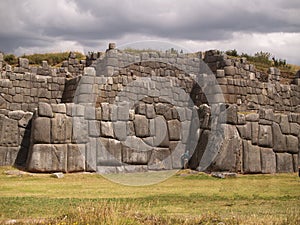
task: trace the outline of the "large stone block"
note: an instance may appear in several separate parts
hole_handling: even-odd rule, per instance
[[[155,131],[155,135],[153,136],[154,146],[167,147],[169,146],[169,136],[168,132],[167,123],[164,117],[162,116],[157,116],[154,120]]]
[[[288,119],[288,115],[281,115],[281,119],[280,124],[279,123],[282,133],[286,134],[290,134],[290,124]]]
[[[114,133],[113,124],[112,122],[107,122],[101,121],[101,136],[106,137],[112,137],[112,138],[114,137]]]
[[[44,102],[40,102],[38,106],[38,112],[39,116],[49,117],[53,117],[53,113],[52,108],[50,104]]]
[[[208,170],[215,171],[226,171],[237,172],[241,171],[241,164],[242,158],[241,160],[242,150],[242,141],[235,126],[225,124],[221,126],[224,131],[224,138],[222,143],[219,149],[218,153],[208,169]]]
[[[298,138],[294,136],[290,135],[288,135],[286,136],[287,146],[287,151],[291,153],[297,153],[299,152],[298,147]]]
[[[33,120],[32,129],[32,139],[33,143],[39,143],[37,144],[44,143],[50,143],[50,133],[51,127],[50,118],[44,117],[38,117]]]
[[[11,166],[15,164],[19,149],[19,147],[0,147],[0,166]]]
[[[272,149],[266,148],[261,148],[261,159],[262,173],[269,174],[277,173],[276,172],[276,156]]]
[[[51,144],[34,144],[31,150],[31,155],[29,156],[29,160],[27,166],[28,171],[35,172],[67,172],[67,146],[64,144],[53,145]]]
[[[117,119],[123,121],[128,121],[129,119],[129,103],[127,102],[120,102],[119,104],[118,102],[117,113]]]
[[[84,144],[68,144],[67,159],[67,171],[70,172],[76,172],[85,171],[85,161],[86,149],[86,145]]]
[[[169,120],[168,122],[168,126],[169,138],[171,141],[175,141],[180,140],[181,127],[181,123],[177,120]]]
[[[97,166],[120,166],[122,163],[122,146],[120,142],[116,140],[107,138],[100,138],[98,139],[97,140]]]
[[[88,120],[85,120],[84,117],[73,117],[72,120],[72,128],[73,126],[72,133],[72,142],[75,143],[84,143],[88,142]]]
[[[151,156],[148,163],[148,169],[151,170],[167,170],[172,169],[172,161],[170,153],[170,150],[167,148],[155,148],[152,152]]]
[[[19,136],[18,121],[16,120],[10,119],[5,116],[1,115],[0,116],[0,145],[3,146],[11,146],[11,147],[15,146],[15,147],[19,145]]]
[[[140,151],[134,150],[126,146],[123,146],[122,151],[122,155],[123,163],[135,165],[147,165],[148,162],[151,154],[151,152],[150,150],[146,151]]]
[[[277,164],[276,168],[276,172],[281,173],[290,173],[294,172],[293,159],[292,154],[286,153],[276,153],[276,164]]]
[[[99,137],[100,135],[100,121],[93,120],[89,120],[91,121],[88,121],[89,131],[89,136],[94,137]]]
[[[57,113],[54,118],[51,119],[51,143],[66,143],[71,141],[72,123],[71,118],[67,117],[65,114],[61,114]]]
[[[243,173],[261,173],[262,169],[261,168],[261,160],[260,149],[258,146],[254,145],[252,145],[250,141],[243,140]]]
[[[145,137],[149,136],[150,132],[149,134],[149,121],[145,116],[139,115],[135,115],[134,124],[135,128],[136,136],[141,137]]]
[[[148,119],[150,119],[154,118],[156,114],[155,111],[154,106],[151,104],[146,104],[146,115]]]
[[[184,165],[182,165],[182,159],[181,159],[183,155],[186,151],[186,145],[181,142],[177,141],[172,141],[170,142],[170,146],[169,148],[171,152],[172,165],[173,169],[179,169],[183,168]]]
[[[237,125],[237,128],[239,132],[242,139],[244,139],[251,140],[252,138],[252,124],[249,122],[244,125]]]
[[[124,141],[126,139],[127,135],[127,123],[124,121],[115,121],[117,122],[113,122],[113,127],[115,134],[116,138],[121,141]]]
[[[92,172],[96,172],[97,168],[97,138],[89,138],[89,140],[87,144],[86,145],[86,166],[85,164],[86,171]]]
[[[276,123],[274,122],[272,125],[273,140],[273,144],[274,144],[273,148],[275,152],[283,152],[287,151],[287,148],[286,135],[283,135],[281,131],[280,126]]]
[[[273,141],[272,130],[271,126],[265,125],[259,125],[258,141],[258,145],[268,147],[273,147]]]

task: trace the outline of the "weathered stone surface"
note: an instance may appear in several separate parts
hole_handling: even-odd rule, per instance
[[[181,127],[181,123],[177,120],[170,120],[169,119],[168,124],[169,140],[174,141],[180,140]]]
[[[51,105],[48,104],[44,102],[40,102],[38,106],[38,112],[39,116],[49,117],[53,117],[53,113]]]
[[[101,112],[102,120],[106,121],[110,120],[110,108],[108,103],[101,103]]]
[[[276,153],[276,162],[277,166],[276,168],[276,172],[281,173],[285,173],[294,172],[293,163],[293,158],[291,154],[287,153]]]
[[[25,112],[21,110],[17,110],[15,111],[11,111],[8,113],[8,117],[11,119],[15,120],[19,120],[24,116]]]
[[[276,173],[276,156],[272,149],[266,148],[261,148],[261,161],[262,173],[271,174]]]
[[[297,153],[299,152],[298,147],[298,138],[294,136],[290,135],[288,135],[286,136],[287,146],[287,151],[291,153]]]
[[[225,66],[224,69],[226,75],[229,76],[235,75],[235,67],[233,66]]]
[[[243,140],[243,173],[261,173],[262,170],[261,165],[261,160],[260,149],[258,146],[254,145],[252,145],[250,141]]]
[[[83,118],[85,117],[73,117],[72,120],[72,128],[73,126],[72,133],[72,142],[75,143],[86,143],[88,140],[88,121]]]
[[[35,172],[51,172],[58,171],[67,172],[67,146],[64,144],[59,145],[45,144],[37,144],[33,145],[27,166],[28,171]]]
[[[251,122],[251,128],[252,144],[257,145],[258,143],[258,138],[259,126],[258,122]]]
[[[135,115],[134,124],[135,128],[136,136],[141,137],[145,137],[149,136],[149,121],[145,116],[139,115]]]
[[[67,143],[71,141],[72,124],[71,119],[64,114],[56,113],[54,118],[51,119],[51,143]]]
[[[300,125],[296,123],[290,123],[291,133],[292,134],[296,136],[298,136],[300,133]]]
[[[146,104],[146,115],[148,119],[150,119],[154,118],[156,114],[155,111],[154,106],[151,104]]]
[[[105,137],[109,137],[113,138],[114,137],[114,133],[113,124],[112,122],[107,122],[101,121],[101,136]]]
[[[38,117],[33,120],[32,129],[32,139],[33,143],[50,143],[50,137],[51,131],[50,133],[51,127],[50,118],[44,117]]]
[[[126,129],[127,126],[125,121],[115,121],[117,122],[113,122],[113,127],[115,135],[118,140],[122,141],[126,140],[127,134],[127,129],[126,131],[127,127]]]
[[[86,148],[85,144],[68,144],[67,147],[68,151],[67,152],[67,171],[70,172],[77,172],[84,171],[85,169],[85,162]]]
[[[247,114],[246,117],[246,121],[254,122],[258,122],[259,120],[259,114],[255,113],[249,113],[251,114]]]
[[[86,166],[85,164],[86,171],[92,172],[96,172],[97,168],[97,138],[89,138],[89,140],[87,144],[86,145]]]
[[[18,147],[0,147],[0,165],[3,166],[10,166],[15,164],[17,156],[19,149]]]
[[[98,139],[97,140],[97,166],[120,166],[122,162],[122,146],[120,142],[116,140],[107,138],[100,138]]]
[[[221,126],[224,131],[224,138],[218,153],[216,157],[213,161],[208,170],[215,171],[229,171],[231,172],[236,171],[240,171],[241,169],[241,157],[242,141],[235,126],[225,124]]]
[[[64,104],[51,104],[52,110],[54,113],[59,113],[66,114],[66,105]]]
[[[26,112],[24,116],[18,121],[18,126],[21,127],[26,128],[26,127],[31,125],[30,122],[32,118],[33,114],[34,113],[28,112]]]
[[[151,156],[148,163],[148,169],[151,170],[165,170],[172,169],[172,162],[170,152],[170,150],[166,148],[155,148],[152,152]]]
[[[123,146],[122,151],[122,156],[123,162],[127,164],[138,165],[147,165],[147,164],[149,160],[150,154],[151,156],[151,152],[150,150],[146,151],[140,151],[134,150],[126,146]]]
[[[273,123],[272,125],[273,139],[274,146],[273,147],[274,151],[279,152],[283,152],[287,151],[287,149],[286,136],[281,133],[280,127],[277,123]]]
[[[251,130],[252,126],[251,123],[248,122],[247,124],[243,125],[237,125],[237,128],[239,132],[242,139],[244,139],[251,140],[252,136],[252,128]]]
[[[100,121],[93,120],[89,120],[91,121],[88,121],[89,131],[89,136],[94,137],[99,137],[100,135]]]
[[[117,115],[117,119],[123,121],[128,121],[129,119],[129,106],[128,102],[120,102],[119,104],[118,102]]]
[[[231,105],[227,108],[226,112],[227,118],[227,123],[232,124],[237,124],[238,121],[237,116],[237,106],[235,105]]]
[[[7,118],[6,116],[0,115],[0,146],[18,146],[19,142],[19,138],[18,121]]]
[[[288,117],[287,115],[281,115],[280,127],[282,132],[282,133],[287,134],[291,133],[290,132],[290,126],[289,122]]]
[[[273,141],[272,130],[271,126],[263,125],[259,125],[258,142],[259,145],[262,146],[269,147],[273,147]]]
[[[169,146],[169,136],[168,131],[167,124],[163,116],[158,116],[154,119],[155,129],[155,134],[153,138],[154,138],[154,146],[167,147]]]
[[[186,151],[186,145],[179,141],[171,141],[170,143],[170,147],[169,147],[171,154],[172,164],[172,168],[175,169],[179,169],[183,168],[184,165],[182,165],[182,160],[181,158]]]
[[[300,156],[298,154],[293,154],[292,157],[293,155],[293,160],[294,172],[298,172],[300,167],[299,162],[299,160]]]
[[[19,67],[26,69],[29,69],[29,60],[26,58],[19,58],[18,61]]]

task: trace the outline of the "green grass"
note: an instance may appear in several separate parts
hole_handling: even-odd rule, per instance
[[[40,174],[16,176],[5,175],[4,171],[13,168],[0,168],[0,222],[12,219],[18,219],[21,224],[30,221],[30,223],[38,223],[37,219],[42,219],[41,223],[60,224],[101,224],[95,221],[102,221],[102,224],[216,224],[220,222],[227,224],[295,224],[300,223],[300,180],[296,174],[264,175],[248,175],[225,179],[214,178],[202,173],[190,174],[183,171],[160,183],[146,186],[127,186],[114,183],[96,174],[66,174],[64,178],[60,179],[51,178],[49,174]]]

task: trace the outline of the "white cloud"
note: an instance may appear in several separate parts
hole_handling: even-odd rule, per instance
[[[197,51],[211,48],[225,50],[235,48],[240,52],[254,53],[258,51],[268,51],[280,58],[285,58],[291,62],[300,64],[300,59],[296,54],[299,50],[300,18],[300,3],[293,0],[274,0],[271,4],[264,0],[228,0],[224,1],[210,0],[205,1],[189,0],[184,1],[178,0],[143,0],[105,0],[101,1],[87,0],[83,1],[79,0],[0,0],[1,11],[0,16],[0,50],[7,52],[17,52],[21,54],[33,51],[43,52],[48,51],[56,51],[60,47],[64,50],[72,50],[78,46],[77,50],[92,51],[104,50],[108,42],[115,41],[119,45],[128,42],[153,39],[172,42],[183,45],[187,48]]]

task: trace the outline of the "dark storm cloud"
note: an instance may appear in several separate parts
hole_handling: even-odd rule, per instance
[[[264,0],[248,1],[228,0],[224,1],[168,0],[163,1],[155,0],[147,1],[133,0],[113,1],[109,0],[101,1],[87,0],[83,1],[77,0],[73,1],[65,0],[25,0],[21,1],[15,0],[1,0],[0,5],[1,12],[0,17],[0,49],[11,53],[18,48],[37,47],[44,47],[62,41],[74,41],[84,46],[92,47],[103,40],[112,39],[120,39],[127,35],[140,35],[179,40],[216,41],[232,39],[234,32],[247,33],[264,33],[281,32],[296,33],[300,32],[300,6],[299,1],[276,0],[271,2]]]

